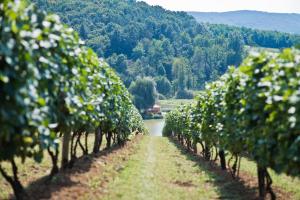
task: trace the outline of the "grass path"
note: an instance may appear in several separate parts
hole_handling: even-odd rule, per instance
[[[255,162],[244,159],[242,162],[241,177],[237,179],[233,179],[229,173],[220,169],[218,164],[205,161],[200,157],[191,154],[175,142],[168,138],[164,137],[144,136],[142,140],[137,145],[136,152],[130,156],[122,171],[117,174],[113,181],[109,182],[103,199],[108,200],[114,199],[131,200],[173,200],[186,199],[193,200],[210,199],[251,200],[258,199],[258,194]],[[272,172],[272,177],[275,181],[274,188],[278,199],[299,199],[299,181],[283,175],[277,175]]]
[[[206,166],[200,166],[185,154],[178,147],[167,138],[161,137],[145,136],[139,145],[137,152],[131,157],[123,170],[108,186],[107,192],[103,199],[119,199],[130,200],[141,199],[158,200],[170,199],[174,200],[179,199],[213,199],[226,198],[226,194],[229,199],[240,199],[234,194],[224,193],[226,186],[224,183],[222,187],[215,182],[222,182],[222,177],[219,177],[207,171]]]
[[[252,200],[257,199],[257,180],[255,172],[255,162],[244,159],[242,161],[241,174],[241,178],[234,180],[228,172],[221,170],[217,163],[204,161],[201,157],[189,153],[177,143],[166,137],[144,136],[138,136],[121,148],[116,147],[93,156],[93,154],[79,158],[76,162],[73,168],[58,174],[49,184],[42,181],[43,174],[47,174],[49,169],[49,162],[47,158],[41,166],[29,161],[20,168],[20,178],[25,185],[33,199],[62,199],[67,200],[71,199],[94,200],[102,199],[109,200],[177,200],[181,199],[196,200],[226,199],[235,200],[243,199]],[[292,179],[289,177],[272,173],[277,196],[279,200],[293,199],[299,199],[300,192],[299,188],[300,180]],[[8,199],[12,191],[0,175],[0,199]]]

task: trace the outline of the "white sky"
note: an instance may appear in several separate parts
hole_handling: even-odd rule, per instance
[[[300,13],[300,0],[142,0],[151,5],[159,5],[167,9],[177,11],[192,11],[213,12],[219,12],[239,10],[254,10],[271,12],[288,13]]]

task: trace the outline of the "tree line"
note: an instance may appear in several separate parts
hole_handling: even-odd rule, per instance
[[[269,31],[259,30],[243,27],[237,27],[219,24],[208,24],[206,25],[210,27],[211,32],[215,35],[225,35],[229,33],[234,31],[239,33],[242,37],[245,44],[251,46],[270,48],[276,48],[281,49],[293,46],[297,44],[300,44],[300,36],[296,34],[282,33],[283,32],[273,31]]]
[[[110,148],[111,144],[123,144],[133,132],[145,132],[142,119],[139,113],[132,103],[130,95],[120,79],[109,66],[90,49],[86,47],[75,31],[62,23],[57,15],[49,15],[32,5],[28,5],[22,1],[5,0],[0,3],[0,102],[0,173],[12,187],[17,199],[26,199],[27,197],[18,175],[18,164],[15,159],[20,157],[23,163],[30,157],[38,163],[42,162],[44,151],[49,153],[52,163],[50,178],[58,172],[58,154],[60,142],[62,144],[62,152],[61,165],[62,169],[72,166],[76,159],[77,148],[81,148],[84,154],[91,152],[87,143],[88,134],[94,133],[94,143],[92,151],[98,153],[104,136],[106,140],[106,147]],[[8,162],[12,173],[8,172]],[[85,138],[82,143],[81,137]]]
[[[171,112],[166,116],[166,124],[163,131],[165,136],[174,136],[189,149],[197,153],[197,144],[200,144],[203,157],[207,160],[220,160],[221,168],[229,170],[233,177],[239,176],[240,160],[243,155],[257,162],[257,169],[260,197],[264,198],[268,193],[274,200],[276,196],[272,189],[272,180],[267,169],[271,168],[278,173],[283,173],[298,178],[300,174],[300,138],[299,134],[300,124],[300,95],[299,91],[300,83],[300,51],[295,49],[285,49],[280,53],[271,53],[265,52],[258,54],[251,55],[237,68],[232,68],[218,80],[206,85],[206,89],[197,97],[197,103],[193,105],[182,106]],[[226,155],[230,156],[226,163]]]

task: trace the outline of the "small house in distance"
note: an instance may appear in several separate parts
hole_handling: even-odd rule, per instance
[[[150,108],[148,109],[144,112],[142,114],[143,119],[147,120],[148,119],[162,119],[163,117],[161,110],[161,106],[157,104],[154,105]]]
[[[153,114],[161,114],[161,108],[158,104],[154,104],[156,105],[153,105],[153,107],[148,109],[147,112]]]

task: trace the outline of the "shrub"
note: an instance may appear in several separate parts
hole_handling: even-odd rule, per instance
[[[176,93],[175,98],[178,99],[193,99],[194,97],[193,93],[191,91],[187,90],[180,90]]]

